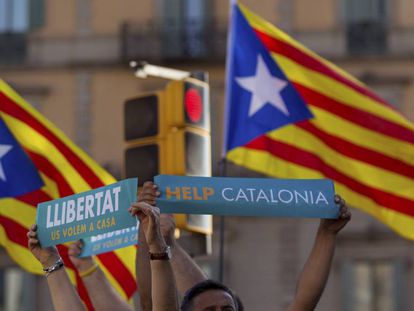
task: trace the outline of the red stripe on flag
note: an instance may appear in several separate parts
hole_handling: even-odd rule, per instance
[[[354,144],[346,140],[327,133],[320,129],[308,120],[295,124],[299,127],[307,131],[317,137],[326,145],[330,147],[334,150],[346,156],[366,163],[410,178],[414,178],[414,167],[396,159],[390,157],[384,154]]]
[[[71,261],[68,255],[68,247],[65,245],[58,245],[57,247],[59,251],[60,256],[61,256],[63,261],[64,261],[65,266],[74,270],[76,274],[77,290],[79,294],[79,295],[84,302],[88,309],[89,310],[94,310],[94,309],[93,305],[86,288],[77,270]]]
[[[28,243],[27,236],[28,229],[11,219],[7,217],[0,215],[0,224],[2,225],[9,240],[26,248],[27,248]]]
[[[26,194],[15,197],[18,200],[33,206],[36,207],[37,204],[48,201],[52,200],[52,199],[48,194],[43,191],[39,189]]]
[[[409,200],[398,196],[363,184],[356,180],[345,175],[326,163],[316,155],[287,144],[273,140],[265,136],[261,136],[246,145],[247,148],[269,152],[274,156],[299,165],[319,171],[327,177],[343,184],[354,191],[370,198],[383,207],[414,217],[414,201]]]
[[[294,82],[295,87],[309,105],[321,108],[322,109],[368,129],[399,140],[414,143],[414,132],[407,128],[382,118],[361,110],[348,106],[301,85]]]
[[[393,109],[395,109],[367,88],[361,86],[341,75],[318,60],[291,45],[287,43],[270,36],[267,34],[256,29],[254,29],[257,35],[266,48],[272,52],[277,53],[283,55],[308,68],[330,77],[350,87],[360,93],[376,101]]]
[[[113,270],[116,271],[117,278],[118,282],[122,283],[122,286],[128,298],[130,298],[135,292],[137,288],[135,280],[133,276],[130,272],[120,260],[112,251],[107,253],[99,254],[98,257],[101,261],[106,267],[111,266],[113,271],[110,271],[114,276]]]
[[[54,145],[66,158],[83,177],[90,186],[92,188],[96,188],[104,185],[103,183],[87,165],[64,143],[52,132],[47,129],[44,125],[34,118],[26,111],[10,99],[3,93],[0,92],[0,110],[22,121],[42,135]]]
[[[36,153],[26,150],[25,150],[28,154],[37,168],[48,177],[54,181],[55,181],[59,191],[60,197],[68,196],[74,193],[74,192],[64,177],[49,160],[45,157]]]

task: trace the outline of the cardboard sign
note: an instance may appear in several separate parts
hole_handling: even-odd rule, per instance
[[[136,225],[136,219],[129,214],[127,210],[137,197],[137,186],[138,180],[136,178],[125,180],[106,186],[55,200],[46,202],[39,204],[37,208],[36,221],[38,228],[38,237],[42,247],[60,244],[70,241],[92,236],[121,229],[132,227]]]
[[[86,257],[96,255],[132,245],[136,245],[138,240],[138,235],[139,223],[137,220],[137,225],[132,227],[123,229],[101,234],[83,239],[84,245],[81,253],[79,257]]]
[[[334,186],[332,180],[322,179],[286,179],[252,178],[204,177],[197,177],[162,175],[157,175],[154,180],[161,192],[161,196],[157,200],[157,204],[162,213],[195,214],[227,215],[238,216],[265,216],[288,217],[333,218],[337,218],[339,214],[339,207],[334,202]]]

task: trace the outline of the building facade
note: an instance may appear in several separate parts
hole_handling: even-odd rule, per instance
[[[229,5],[225,0],[158,0],[148,1],[126,0],[120,1],[96,0],[0,0],[0,73],[17,91],[117,178],[122,178],[125,145],[123,137],[123,104],[126,99],[165,87],[166,81],[154,78],[136,79],[127,64],[131,60],[146,60],[151,63],[190,71],[201,70],[209,72],[211,93],[211,118],[215,125],[212,132],[213,172],[217,176],[221,152],[223,126],[226,37]],[[270,22],[279,26],[311,49],[334,62],[365,82],[414,122],[414,3],[410,0],[243,0],[243,4]],[[414,273],[414,246],[411,241],[404,240],[372,218],[354,209],[352,221],[340,236],[330,279],[317,310],[396,311],[413,309]],[[231,217],[225,219],[224,252],[224,282],[236,290],[248,310],[284,310],[293,298],[297,278],[312,246],[317,226],[315,220],[271,219]],[[0,257],[1,303],[0,309],[7,310],[49,309],[50,303],[44,280],[20,272],[3,252]],[[216,220],[212,255],[197,258],[213,276],[217,276],[219,238]],[[235,176],[259,176],[229,163],[228,174]]]

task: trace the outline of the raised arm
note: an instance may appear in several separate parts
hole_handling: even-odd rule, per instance
[[[207,279],[205,274],[179,244],[174,237],[175,225],[173,215],[165,214],[160,215],[161,231],[166,242],[171,248],[171,263],[178,291],[181,296],[184,296],[185,292],[196,284]],[[151,182],[145,182],[139,197],[139,202],[145,202],[151,205],[156,205],[156,197],[160,195],[157,186]],[[137,263],[137,270],[140,265],[139,271],[142,273],[148,263],[142,261],[149,261],[148,252],[142,251],[140,254],[138,250]],[[146,239],[140,239],[140,245],[144,249],[148,247],[144,244]],[[145,285],[146,290],[150,286],[139,283],[141,286],[141,290]],[[143,296],[148,296],[145,289]],[[144,280],[148,280],[147,276]],[[150,309],[144,309],[145,310],[152,310]]]
[[[136,257],[136,266],[137,284],[140,301],[141,309],[144,311],[152,311],[151,286],[151,268],[150,263],[149,250],[143,230],[142,226],[140,225],[138,235],[138,245]]]
[[[178,300],[174,277],[169,259],[168,252],[169,249],[161,233],[160,222],[160,213],[159,209],[144,202],[138,202],[131,205],[130,210],[131,214],[138,216],[146,239],[150,254],[151,280],[152,284],[151,289],[152,305],[154,311],[171,311],[178,310]]]
[[[46,275],[48,285],[54,308],[57,311],[71,311],[84,310],[83,304],[74,287],[71,283],[59,254],[55,247],[42,248],[37,237],[37,225],[32,225],[32,226],[27,234],[28,240],[28,248],[36,258],[42,265],[44,270],[48,271]]]
[[[181,296],[184,296],[188,289],[201,282],[208,279],[204,272],[201,269],[183,248],[179,244],[174,236],[175,226],[173,215],[165,214],[161,214],[161,227],[163,235],[166,241],[171,247],[172,254],[171,263],[177,286],[178,291]]]
[[[82,242],[78,240],[69,246],[69,256],[72,262],[78,271],[89,294],[93,305],[96,310],[109,311],[113,310],[126,311],[131,311],[132,309],[126,301],[119,296],[119,295],[111,285],[105,275],[96,262],[93,257],[79,258],[80,253],[83,246]]]
[[[340,207],[340,214],[338,219],[321,219],[313,248],[300,276],[295,297],[293,303],[289,306],[288,311],[303,311],[314,310],[322,294],[328,278],[334,252],[336,237],[339,232],[348,222],[351,218],[351,214],[343,199],[336,194],[335,201]]]

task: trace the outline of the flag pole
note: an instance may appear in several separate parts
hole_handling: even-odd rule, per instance
[[[234,6],[237,4],[237,0],[229,0],[229,24],[227,36],[226,77],[226,94],[227,92],[224,119],[225,117],[224,126],[224,139],[222,153],[222,157],[219,163],[219,176],[223,177],[227,176],[227,163],[226,159],[227,145],[227,130],[229,113],[228,92],[229,87],[231,72],[231,52],[233,37],[232,33],[233,11]],[[219,280],[222,284],[224,280],[224,248],[225,216],[220,216],[219,229],[220,240],[219,241],[219,269],[218,274]]]

